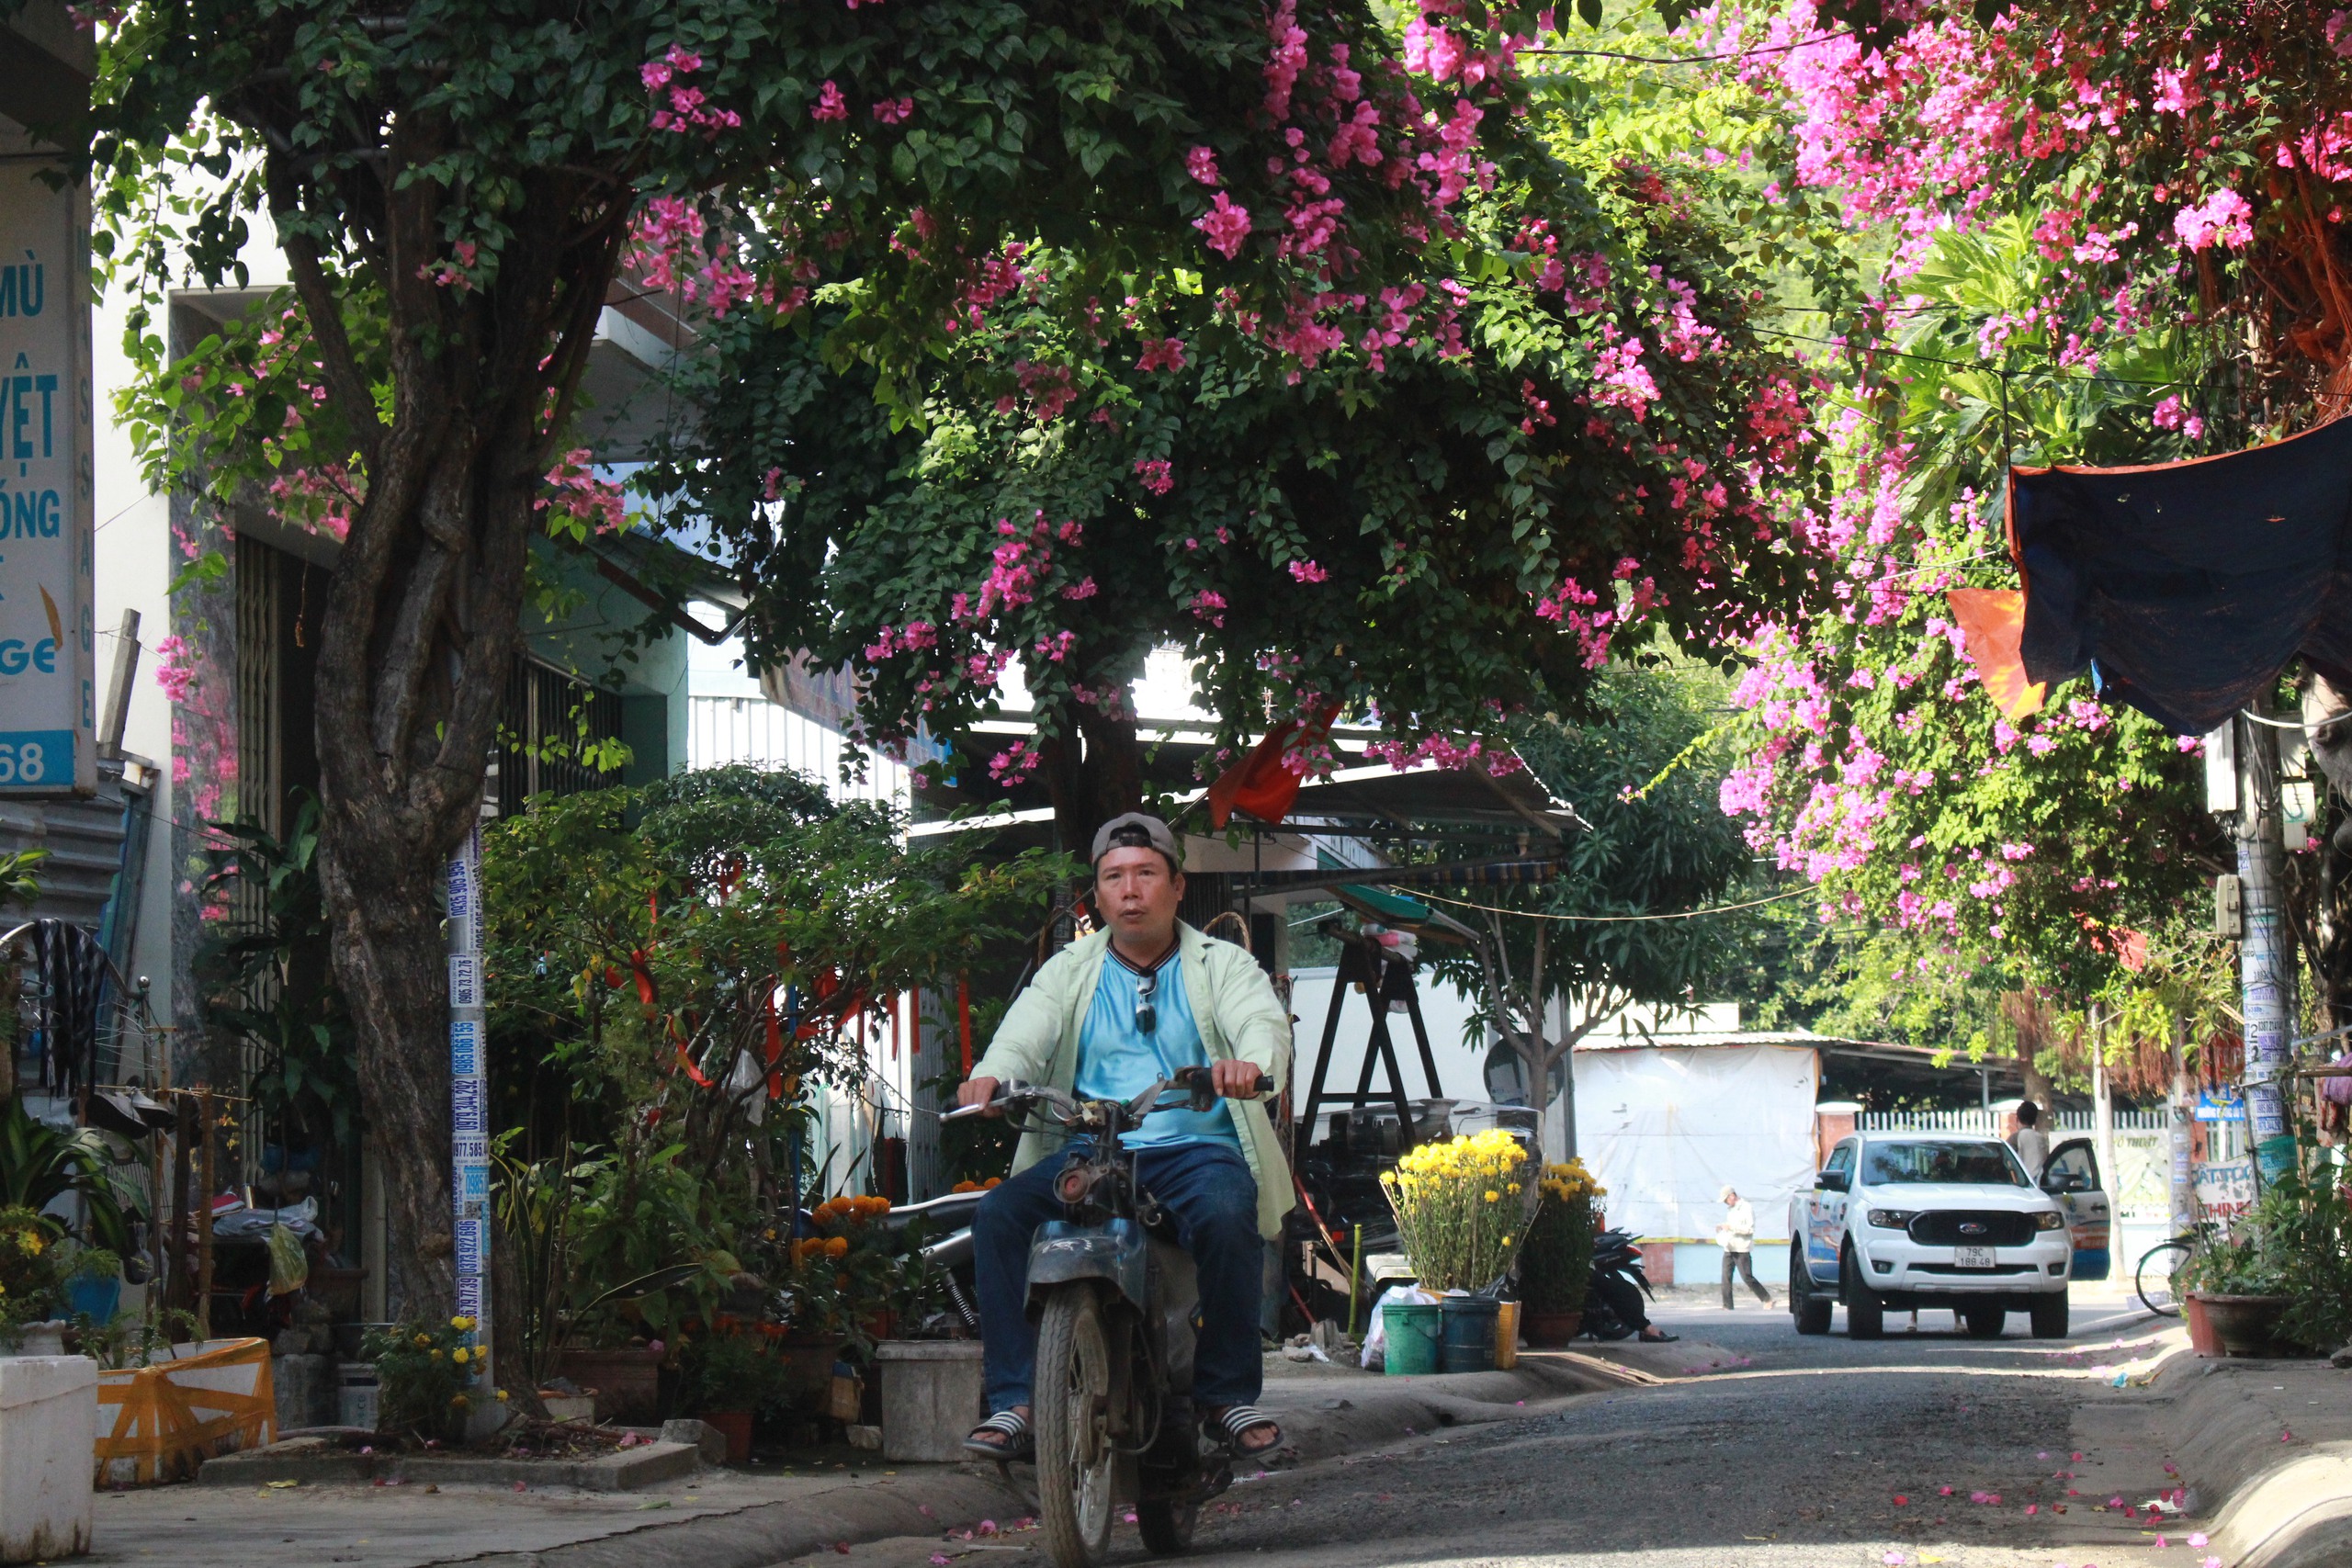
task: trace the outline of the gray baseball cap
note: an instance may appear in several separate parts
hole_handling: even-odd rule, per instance
[[[1130,812],[1111,819],[1099,829],[1093,839],[1090,863],[1098,863],[1114,846],[1114,836],[1127,829],[1139,831],[1147,837],[1149,846],[1166,855],[1173,866],[1181,867],[1183,858],[1180,843],[1166,822],[1159,818],[1141,812]]]

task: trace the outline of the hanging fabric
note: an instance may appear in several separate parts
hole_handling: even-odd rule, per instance
[[[59,919],[34,921],[31,933],[40,987],[40,1082],[53,1092],[70,1095],[76,1088],[95,1082],[98,1023],[98,998],[107,965],[106,952],[90,932]]]
[[[2217,457],[2143,467],[2018,468],[2008,486],[2008,537],[2025,590],[2016,643],[2020,692],[2037,682],[2053,686],[2087,669],[2102,699],[2132,705],[2177,734],[2208,734],[2262,692],[2296,656],[2341,685],[2352,675],[2352,537],[2345,526],[2352,512],[2352,418],[2286,439]]]

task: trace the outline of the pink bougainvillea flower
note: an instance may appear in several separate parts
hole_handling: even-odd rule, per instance
[[[821,85],[818,100],[811,109],[812,118],[820,121],[844,121],[848,117],[847,106],[843,96],[834,81],[827,79]]]
[[[1232,202],[1226,192],[1219,190],[1211,211],[1195,220],[1193,226],[1204,233],[1211,249],[1230,259],[1238,255],[1250,231],[1250,220],[1248,209]]]

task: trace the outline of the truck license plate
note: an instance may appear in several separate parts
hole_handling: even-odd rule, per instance
[[[1955,1249],[1955,1266],[1963,1269],[1991,1269],[1996,1267],[1996,1250],[1988,1247],[1960,1247]]]

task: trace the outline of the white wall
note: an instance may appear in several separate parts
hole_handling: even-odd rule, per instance
[[[1483,1035],[1476,1045],[1464,1043],[1464,1030],[1473,1010],[1470,998],[1423,970],[1417,974],[1422,1014],[1440,1076],[1440,1097],[1462,1100],[1487,1100],[1482,1065],[1487,1046]],[[1327,966],[1295,970],[1292,1007],[1296,1061],[1292,1096],[1295,1111],[1303,1113],[1337,969]],[[1365,997],[1351,987],[1344,998],[1326,1082],[1326,1092],[1353,1093],[1370,1042],[1374,1015]],[[1408,1098],[1420,1099],[1429,1092],[1408,1013],[1395,1011],[1387,1021]],[[1375,1067],[1374,1091],[1385,1089],[1385,1071]]]
[[[691,640],[688,658],[686,765],[698,769],[741,761],[793,768],[818,779],[835,798],[879,800],[906,811],[911,805],[910,770],[883,755],[869,756],[863,779],[844,784],[840,770],[846,744],[840,733],[809,717],[768,700],[756,679],[742,663],[743,649],[739,637],[716,647]]]

